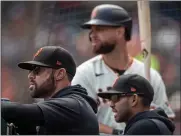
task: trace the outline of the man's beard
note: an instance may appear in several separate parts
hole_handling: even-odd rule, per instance
[[[107,54],[113,51],[115,47],[115,43],[111,44],[112,43],[103,43],[97,48],[95,47],[97,46],[93,47],[93,53],[98,54],[96,55],[101,54]]]
[[[31,93],[31,96],[34,98],[44,98],[49,97],[54,93],[55,89],[56,88],[54,79],[53,74],[52,72],[51,74],[47,80],[42,83],[38,88],[36,83],[35,85],[35,89],[33,93]]]

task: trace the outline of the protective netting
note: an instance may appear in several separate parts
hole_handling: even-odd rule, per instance
[[[118,1],[114,2],[86,1],[82,2],[78,1],[60,1],[56,2],[54,1],[50,2],[46,1],[42,2],[8,2],[3,1],[1,4],[1,29],[1,39],[2,51],[1,49],[2,65],[2,97],[8,97],[14,101],[29,102],[32,100],[29,95],[27,90],[28,86],[27,79],[27,73],[18,69],[17,64],[21,61],[32,59],[32,55],[40,46],[55,44],[60,44],[72,53],[78,65],[90,58],[94,56],[91,52],[91,47],[88,38],[88,31],[80,29],[80,25],[89,19],[91,11],[95,5],[104,3],[117,4],[127,9],[133,18],[133,33],[132,40],[128,45],[129,52],[135,57],[139,59],[143,59],[140,56],[139,31],[137,7],[137,3],[129,1],[128,2]],[[152,1],[150,6],[151,10],[151,20],[152,42],[152,67],[159,71],[166,85],[169,98],[174,101],[171,104],[177,111],[180,106],[180,97],[178,97],[180,93],[180,28],[181,14],[180,2],[157,2]]]

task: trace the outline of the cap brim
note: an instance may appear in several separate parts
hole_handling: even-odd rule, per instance
[[[104,21],[97,19],[93,19],[87,22],[80,26],[84,29],[90,29],[92,25],[96,25],[109,26],[122,26],[119,24],[120,25],[109,22]]]
[[[123,94],[123,92],[112,90],[108,90],[110,91],[102,92],[98,93],[98,96],[104,99],[111,99],[109,98],[113,95]]]
[[[23,69],[29,70],[33,70],[35,66],[48,67],[52,67],[48,65],[37,61],[25,61],[27,62],[22,62],[18,64],[18,68],[19,67]]]

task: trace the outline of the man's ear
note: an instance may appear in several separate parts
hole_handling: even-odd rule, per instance
[[[56,70],[54,76],[55,76],[55,80],[61,80],[65,77],[66,73],[66,70],[63,68]]]
[[[120,39],[120,37],[124,37],[125,29],[124,27],[121,27],[117,28],[117,35]]]
[[[137,105],[139,101],[138,95],[136,94],[134,94],[131,99],[131,106],[133,107]]]

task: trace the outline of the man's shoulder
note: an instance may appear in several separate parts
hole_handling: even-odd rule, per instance
[[[91,67],[89,66],[94,66],[95,63],[98,63],[102,60],[101,57],[102,59],[101,55],[97,55],[99,56],[96,56],[84,62],[77,67],[77,69],[84,69],[88,68],[90,70]]]
[[[133,64],[131,68],[131,71],[134,71],[141,74],[142,75],[144,75],[144,70],[145,64],[142,62],[136,59],[133,59]],[[160,77],[160,76],[159,72],[152,68],[150,68],[150,74],[152,78],[154,78],[155,81],[155,78]]]
[[[136,135],[143,134],[147,135],[150,134],[158,134],[160,133],[159,130],[154,122],[147,118],[148,119],[142,119],[132,124],[130,128],[129,128],[127,132],[124,132],[129,135],[136,134]]]
[[[41,102],[38,103],[38,106],[45,109],[49,110],[50,108],[53,109],[55,108],[55,110],[57,106],[60,107],[72,107],[76,108],[77,107],[78,109],[78,103],[75,98],[74,98],[70,96],[66,97],[52,98],[51,98],[48,100]]]

